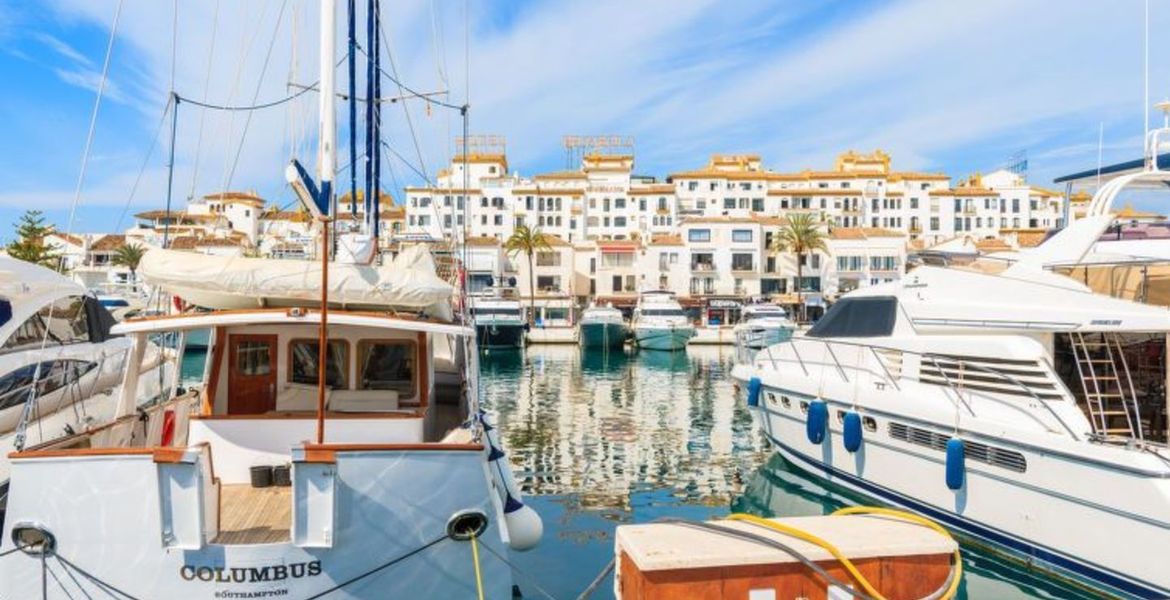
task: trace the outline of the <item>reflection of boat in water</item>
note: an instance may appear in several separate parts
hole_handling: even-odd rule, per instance
[[[637,354],[637,360],[638,364],[653,370],[676,372],[683,372],[687,371],[690,365],[690,360],[686,352],[646,352]]]
[[[581,351],[580,357],[581,370],[583,374],[605,374],[621,372],[628,368],[631,362],[631,357],[622,349],[609,352],[595,352]]]

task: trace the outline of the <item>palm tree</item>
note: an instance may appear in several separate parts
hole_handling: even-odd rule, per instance
[[[807,312],[801,291],[801,284],[803,276],[803,260],[804,256],[818,250],[828,252],[826,241],[827,238],[818,221],[812,213],[790,215],[776,233],[771,250],[777,253],[790,252],[796,255],[796,264],[797,274],[795,287],[802,314],[802,319],[807,319]]]
[[[127,267],[130,271],[132,281],[136,281],[136,271],[146,251],[143,246],[136,244],[127,244],[118,248],[113,255],[111,260],[114,265],[123,266]]]
[[[529,317],[530,323],[535,315],[534,254],[539,251],[551,249],[544,235],[538,227],[530,229],[527,225],[517,225],[512,234],[506,241],[504,247],[510,257],[522,252],[527,256],[530,285],[530,310]]]

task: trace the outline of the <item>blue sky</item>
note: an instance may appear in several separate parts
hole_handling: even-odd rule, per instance
[[[624,134],[636,137],[636,171],[657,176],[702,165],[711,152],[758,152],[772,169],[827,168],[842,149],[891,151],[896,168],[946,171],[954,176],[997,168],[1018,150],[1028,151],[1031,182],[1047,186],[1055,176],[1096,165],[1098,129],[1103,124],[1105,162],[1137,157],[1142,129],[1142,1],[1105,2],[892,0],[883,2],[662,0],[510,1],[397,0],[385,3],[388,42],[401,77],[415,90],[447,90],[456,104],[463,100],[469,71],[473,132],[506,135],[511,168],[525,174],[564,167],[563,134]],[[116,0],[0,0],[0,115],[7,139],[0,147],[0,240],[10,237],[10,224],[27,208],[42,208],[61,229],[67,228],[86,134]],[[165,204],[167,136],[165,129],[148,159],[171,80],[172,1],[125,0],[90,162],[72,228],[80,233],[128,227],[133,212]],[[180,95],[231,105],[284,97],[287,81],[316,81],[317,2],[310,0],[180,0],[174,78]],[[174,189],[176,203],[223,188],[254,189],[278,205],[293,201],[283,184],[282,167],[292,154],[313,163],[316,97],[310,93],[295,102],[254,115],[214,113],[183,104],[179,112]],[[459,119],[414,103],[386,107],[389,142],[416,167],[432,174],[445,162]],[[1151,1],[1151,102],[1170,96],[1170,2]],[[419,183],[402,160],[388,158],[385,187]],[[465,23],[470,23],[470,70],[465,66]]]

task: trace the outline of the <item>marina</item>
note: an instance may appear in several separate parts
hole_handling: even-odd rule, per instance
[[[27,198],[0,253],[0,599],[319,598],[938,600],[989,598],[1170,598],[1170,388],[1170,105],[1150,95],[1166,82],[1157,33],[1169,14],[1141,0],[1142,14],[1048,14],[1045,47],[1106,93],[1078,95],[1041,115],[1013,62],[999,55],[1031,6],[984,32],[985,6],[724,7],[563,4],[548,0],[508,7],[473,2],[402,6],[377,0],[257,0],[248,4],[106,0],[82,7],[55,0],[46,14],[14,9],[0,24],[22,87],[11,95],[32,115],[43,103],[90,115],[74,191]],[[1091,115],[1136,132],[1136,111],[1119,103],[1138,85],[1118,47],[1101,44],[1110,69],[1070,53],[1068,23],[1091,23],[1141,45],[1141,144],[1097,125],[1094,163],[1081,131]],[[45,167],[0,145],[0,168],[22,195]],[[11,120],[19,144],[78,124],[43,115]],[[550,127],[626,128],[639,134],[562,135],[563,164],[549,153]],[[37,90],[45,68],[87,102]],[[949,92],[946,110],[912,104],[928,97],[915,84]],[[137,126],[154,98],[161,112],[147,144]],[[867,101],[844,108],[831,86],[866,90]],[[927,64],[960,49],[942,68],[905,70],[913,54]],[[873,20],[905,36],[866,39]],[[125,156],[148,146],[134,176]],[[961,52],[968,36],[995,43]],[[607,43],[578,36],[604,29]]]

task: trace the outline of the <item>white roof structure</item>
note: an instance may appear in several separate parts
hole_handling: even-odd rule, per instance
[[[188,313],[170,316],[158,316],[127,320],[113,327],[111,331],[114,335],[202,329],[224,326],[279,324],[316,325],[320,324],[320,311],[295,309],[260,309],[245,311],[225,311],[206,313]],[[328,326],[341,325],[360,326],[449,335],[468,336],[474,335],[473,329],[459,325],[369,313],[331,310],[328,316]]]

